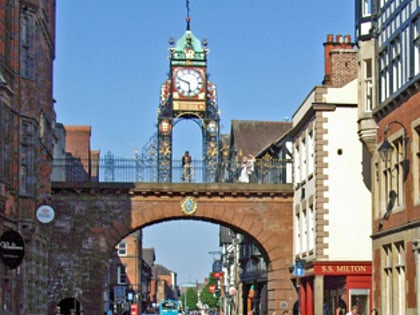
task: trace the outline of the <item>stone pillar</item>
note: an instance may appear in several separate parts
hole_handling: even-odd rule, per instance
[[[314,314],[323,314],[324,294],[324,276],[322,275],[316,275],[314,279]]]

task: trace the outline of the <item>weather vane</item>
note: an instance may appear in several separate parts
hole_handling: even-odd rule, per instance
[[[187,30],[190,30],[190,13],[189,0],[186,0],[187,17],[186,19],[187,23]]]

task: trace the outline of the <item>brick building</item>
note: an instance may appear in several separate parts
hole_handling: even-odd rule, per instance
[[[20,265],[12,268],[4,263],[0,263],[0,302],[2,314],[47,314],[48,292],[47,286],[48,276],[48,225],[37,220],[36,212],[42,206],[48,206],[50,198],[50,181],[51,165],[53,154],[55,115],[52,91],[52,71],[55,52],[55,0],[6,0],[0,2],[0,219],[0,235],[11,230],[23,239],[23,260]]]
[[[420,304],[420,183],[420,96],[419,88],[420,78],[420,1],[404,1],[390,0],[386,1],[356,0],[356,23],[355,27],[359,52],[358,60],[359,68],[359,138],[369,150],[371,161],[364,166],[371,170],[372,211],[373,267],[373,307],[379,308],[381,314],[419,314]]]
[[[112,302],[111,309],[122,314],[122,311],[129,308],[128,302],[126,298],[127,293],[121,297],[117,297],[118,288],[123,288],[119,291],[128,292],[130,289],[133,293],[133,300],[130,302],[137,304],[141,304],[141,291],[142,251],[141,246],[142,235],[141,231],[136,231],[123,239],[116,246],[116,255],[114,255],[110,271],[110,283],[109,287],[111,290]]]

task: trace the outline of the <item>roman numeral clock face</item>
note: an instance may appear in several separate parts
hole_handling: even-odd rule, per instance
[[[176,90],[182,95],[187,97],[191,96],[195,96],[201,92],[203,87],[203,78],[201,72],[195,69],[191,68],[182,68],[177,71],[175,75],[174,82]]]

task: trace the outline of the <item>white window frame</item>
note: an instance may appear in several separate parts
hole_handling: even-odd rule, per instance
[[[419,17],[414,21],[413,26],[413,32],[414,36],[413,40],[414,60],[413,70],[414,72],[414,76],[420,74],[420,17]]]
[[[127,248],[128,246],[126,241],[121,241],[117,246],[117,250],[118,256],[123,257],[127,256]]]
[[[121,285],[126,284],[128,283],[127,268],[127,266],[122,264],[121,264],[117,266],[117,284]]]

